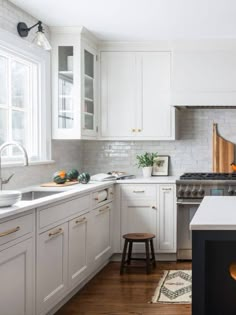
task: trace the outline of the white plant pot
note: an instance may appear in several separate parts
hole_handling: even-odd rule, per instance
[[[146,167],[142,168],[143,173],[143,177],[147,178],[152,176],[152,166],[148,167]]]

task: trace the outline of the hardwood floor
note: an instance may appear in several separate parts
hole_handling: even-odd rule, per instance
[[[178,269],[191,269],[191,263],[186,262],[176,263],[175,262],[165,263],[158,262],[156,268],[152,274],[146,275],[145,272],[145,268],[134,268],[120,277],[119,273],[120,263],[115,262],[111,262],[98,274],[79,292],[55,314],[58,315],[191,315],[191,305],[163,304],[151,304],[147,302],[150,301],[158,282],[162,275],[163,270]]]

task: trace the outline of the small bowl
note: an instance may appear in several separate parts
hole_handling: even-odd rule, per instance
[[[8,207],[13,205],[19,201],[21,200],[22,195],[20,191],[12,190],[4,190],[0,191],[0,207]]]

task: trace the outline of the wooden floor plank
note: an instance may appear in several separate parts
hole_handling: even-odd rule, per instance
[[[115,262],[111,262],[98,274],[79,292],[55,314],[58,315],[191,315],[191,305],[179,304],[155,304],[147,303],[150,301],[158,282],[163,274],[163,270],[191,269],[191,264],[187,262],[175,263],[176,262],[166,263],[162,263],[158,262],[155,270],[151,274],[147,275],[145,273],[145,268],[134,268],[128,271],[121,276],[119,273],[120,263]]]

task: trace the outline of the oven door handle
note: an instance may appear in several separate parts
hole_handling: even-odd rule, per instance
[[[178,202],[177,200],[177,205],[200,205],[201,203],[201,201],[192,201],[194,202],[188,201],[184,201],[186,202],[182,201],[180,201]]]

